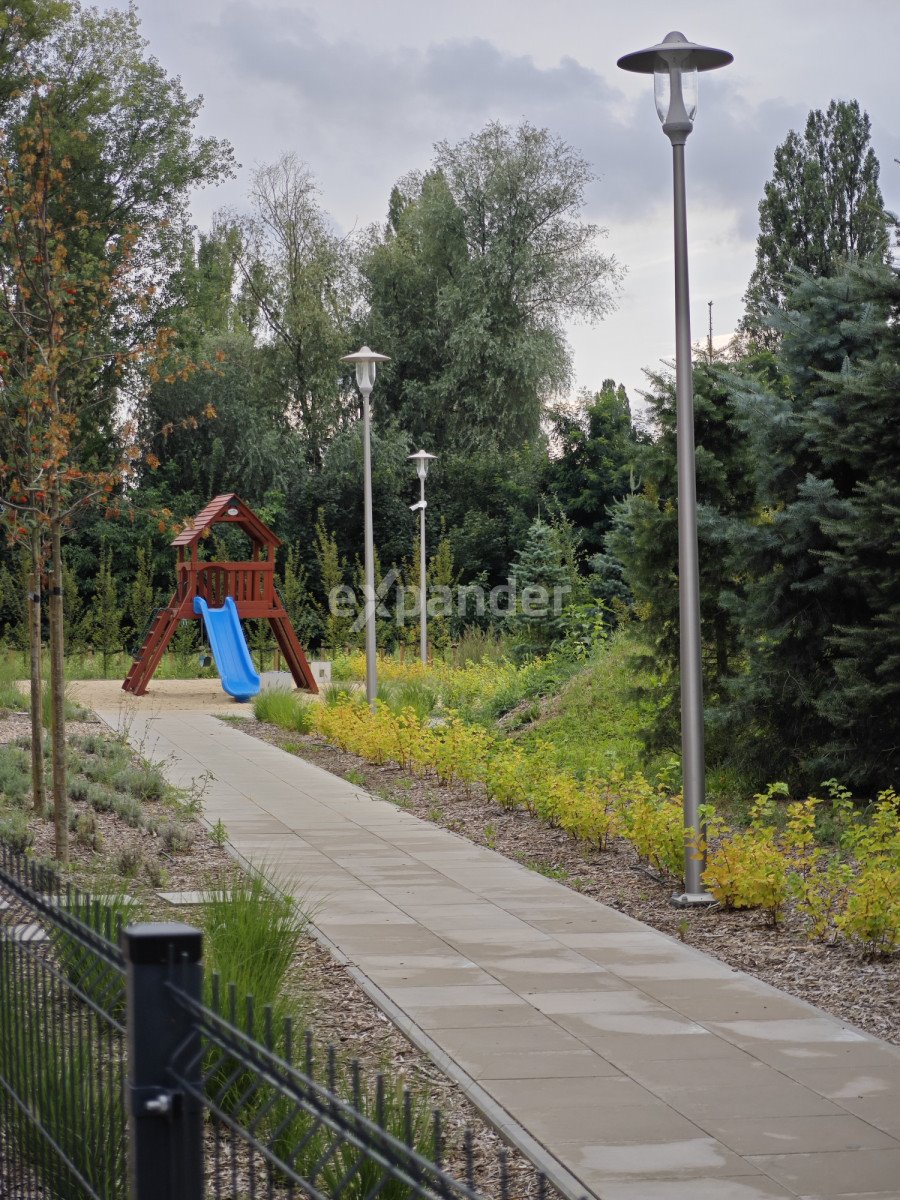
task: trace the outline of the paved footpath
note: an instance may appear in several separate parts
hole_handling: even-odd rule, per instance
[[[215,776],[205,795],[205,817],[224,821],[235,849],[251,860],[277,866],[290,887],[316,904],[316,928],[382,1006],[514,1140],[539,1155],[557,1183],[572,1197],[586,1190],[603,1200],[764,1200],[771,1197],[900,1199],[900,1052],[802,1002],[498,855],[420,820],[326,772],[205,714],[181,712],[128,718],[131,742],[164,763],[169,780],[182,785],[208,771]]]

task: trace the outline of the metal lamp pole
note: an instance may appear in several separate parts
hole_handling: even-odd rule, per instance
[[[427,612],[427,601],[426,597],[427,583],[425,516],[427,505],[425,498],[425,482],[428,472],[429,464],[436,456],[420,449],[419,451],[408,456],[415,464],[420,483],[420,500],[410,507],[412,511],[419,511],[420,515],[420,659],[424,666],[428,663]]]
[[[342,357],[342,361],[355,364],[357,384],[363,399],[364,510],[364,576],[365,610],[366,686],[367,701],[374,712],[377,689],[376,634],[376,596],[374,576],[374,548],[372,495],[370,398],[376,376],[377,364],[390,361],[389,357],[373,351],[364,345],[359,351]]]
[[[699,857],[692,843],[695,830],[705,845],[706,830],[699,811],[705,800],[704,734],[695,457],[684,147],[697,111],[697,72],[725,66],[734,60],[729,52],[689,43],[682,34],[673,31],[658,45],[620,57],[617,65],[625,70],[653,75],[657,111],[673,151],[676,350],[676,442],[677,456],[680,650],[683,798],[685,835],[684,892],[673,897],[674,904],[683,907],[712,903],[713,898],[703,889],[702,874],[705,869],[705,855]]]

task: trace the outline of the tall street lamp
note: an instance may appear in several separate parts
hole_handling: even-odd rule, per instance
[[[410,507],[412,511],[419,511],[420,515],[420,658],[424,666],[428,660],[426,577],[426,551],[425,512],[427,505],[425,498],[425,480],[428,474],[429,464],[436,456],[421,449],[407,457],[415,463],[420,483],[420,500]]]
[[[676,445],[677,451],[680,651],[683,794],[685,834],[684,892],[672,898],[681,907],[711,903],[712,898],[701,886],[706,857],[697,857],[689,831],[698,830],[705,845],[705,828],[700,819],[700,808],[705,800],[704,740],[695,459],[684,149],[698,107],[698,72],[726,66],[734,60],[730,52],[689,43],[681,33],[672,32],[658,45],[619,57],[618,66],[627,71],[653,74],[656,109],[673,150],[676,349]]]
[[[377,364],[390,361],[389,357],[373,351],[364,345],[359,351],[342,357],[341,361],[355,364],[356,381],[363,398],[364,509],[364,571],[365,609],[366,685],[366,694],[369,705],[374,710],[377,687],[376,646],[376,596],[374,576],[374,549],[372,497],[370,397],[376,379]]]

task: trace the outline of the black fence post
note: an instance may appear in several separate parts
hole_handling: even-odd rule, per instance
[[[175,923],[134,924],[122,930],[121,941],[127,969],[127,1013],[129,1192],[130,1200],[202,1200],[204,1177],[202,1104],[174,1087],[168,1068],[177,1056],[179,1073],[190,1082],[201,1082],[199,1038],[193,1018],[173,995],[173,987],[194,1000],[202,1000],[202,934],[198,929]]]

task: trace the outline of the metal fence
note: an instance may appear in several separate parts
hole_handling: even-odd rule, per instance
[[[443,1120],[385,1077],[365,1078],[357,1063],[343,1064],[329,1047],[318,1062],[310,1031],[296,1032],[290,1020],[274,1029],[271,1011],[256,1012],[252,1001],[213,981],[204,993],[201,931],[180,924],[142,924],[116,929],[115,904],[60,885],[58,877],[0,844],[0,1200],[202,1200],[207,1197],[247,1200],[309,1197],[313,1200],[477,1200],[475,1153],[468,1131],[453,1152],[462,1183],[444,1169],[445,1135]],[[491,1169],[493,1195],[545,1195],[546,1183],[537,1173],[512,1187],[503,1152]]]
[[[125,972],[123,955],[115,944],[110,909],[73,888],[62,888],[55,875],[5,848],[0,848],[0,1165],[0,1194],[12,1197],[84,1197],[112,1200],[125,1196],[125,1060],[124,1056]]]

